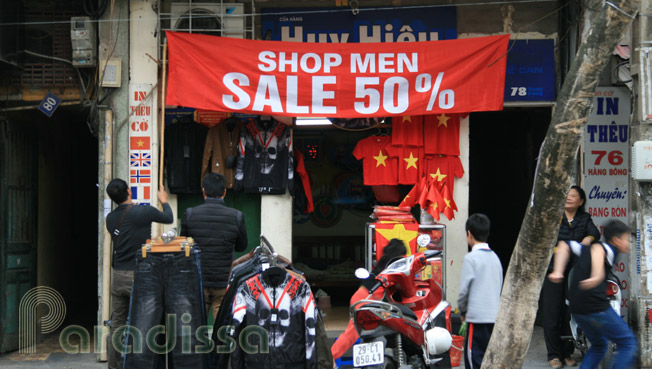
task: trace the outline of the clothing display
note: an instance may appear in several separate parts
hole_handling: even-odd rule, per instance
[[[235,178],[234,190],[242,190],[247,193],[274,194],[284,194],[287,188],[293,194],[293,185],[294,171],[292,150],[292,131],[290,127],[271,118],[265,119],[258,117],[257,119],[246,124],[241,130],[240,141],[238,147],[238,155]]]
[[[397,146],[415,146],[422,147],[424,143],[423,126],[424,116],[405,116],[401,117],[392,117],[392,145]]]
[[[233,310],[233,324],[235,328],[234,338],[241,339],[240,335],[245,333],[246,327],[261,327],[269,336],[269,353],[248,353],[238,344],[231,356],[231,367],[235,369],[248,367],[263,368],[317,368],[316,339],[315,334],[317,311],[312,293],[308,284],[280,267],[272,267],[240,284],[237,290]],[[259,345],[260,337],[256,335],[249,335],[248,342],[254,346]]]
[[[460,114],[440,114],[438,115],[428,115],[424,116],[424,137],[428,137],[424,141],[425,154],[436,154],[456,156],[460,155],[459,141],[460,129]]]
[[[386,147],[387,152],[390,157],[396,157],[398,161],[398,184],[412,185],[417,183],[423,172],[423,162],[424,152],[422,147],[406,146],[397,146],[391,145]]]
[[[228,118],[212,127],[208,130],[203,153],[201,179],[208,172],[219,173],[226,177],[226,189],[233,189],[235,182],[235,168],[238,152],[238,146],[240,138],[240,132],[243,124],[241,120],[236,118]]]
[[[184,252],[148,253],[145,258],[139,253],[135,270],[128,323],[125,334],[127,338],[125,344],[131,346],[132,350],[124,356],[123,368],[135,369],[154,368],[161,355],[169,352],[174,369],[208,369],[208,355],[201,353],[203,349],[207,349],[208,339],[199,340],[201,329],[206,323],[201,279],[200,252],[197,248],[191,250],[188,257]],[[164,338],[163,342],[151,342],[152,336],[158,329],[160,333],[155,338]],[[164,323],[167,327],[160,326]]]
[[[310,290],[302,275],[292,268],[287,267],[283,271],[279,271],[280,267],[272,267],[264,278],[263,265],[270,265],[270,256],[259,253],[259,246],[251,255],[250,259],[238,265],[233,266],[228,288],[223,300],[222,306],[215,320],[212,338],[216,348],[211,356],[211,368],[226,368],[230,358],[232,368],[241,367],[245,365],[258,368],[289,367],[303,368],[311,367],[315,361],[319,369],[332,369],[333,363],[330,348],[330,342],[326,334],[323,321],[314,304]],[[237,324],[241,332],[249,324],[266,327],[269,333],[275,331],[275,335],[269,334],[270,353],[261,355],[249,355],[243,351],[235,353],[236,345],[228,346],[229,339],[233,339],[238,342],[238,334],[226,328]],[[283,330],[286,334],[284,342],[293,342],[280,348],[272,347],[273,336],[280,343]],[[272,320],[270,306],[277,306],[276,325]],[[309,357],[306,350],[310,346],[313,341],[316,352]],[[302,309],[314,306],[314,313],[306,314]],[[261,285],[268,286],[264,290],[266,295],[262,294],[263,288],[258,288],[260,279],[264,279]],[[272,287],[266,283],[272,279],[280,285]],[[267,361],[258,365],[253,364],[258,359]],[[290,330],[290,322],[293,322],[291,335],[287,335]],[[253,335],[249,342],[256,345]],[[284,276],[282,280],[271,275]],[[299,360],[293,364],[286,360]],[[249,292],[258,290],[258,295]],[[298,312],[298,304],[303,306]],[[309,319],[314,318],[314,325]],[[290,319],[290,313],[295,314]],[[270,361],[273,356],[276,361]],[[269,297],[270,304],[265,296]],[[257,316],[256,311],[262,315]],[[298,333],[303,329],[303,334]]]
[[[174,194],[197,193],[201,193],[202,159],[206,137],[208,129],[204,126],[195,122],[189,117],[183,117],[179,122],[166,127],[165,132],[165,158],[167,166],[167,181],[170,193]]]
[[[356,145],[353,151],[353,155],[359,160],[363,160],[363,169],[364,185],[372,186],[373,185],[396,185],[398,182],[398,159],[394,157],[389,156],[386,149],[391,143],[391,136],[370,136],[359,141]]]
[[[439,183],[445,183],[448,188],[451,195],[454,193],[454,187],[455,177],[460,178],[464,175],[464,170],[461,161],[458,156],[436,155],[426,155],[423,162],[424,174],[428,176],[428,179],[437,181]]]
[[[314,210],[314,204],[310,180],[309,176],[306,169],[303,155],[299,150],[294,150],[295,164],[295,172],[298,176],[296,185],[295,198],[295,206],[303,213],[312,213]]]

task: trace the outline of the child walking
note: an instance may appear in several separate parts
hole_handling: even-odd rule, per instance
[[[492,333],[498,310],[503,281],[503,271],[501,263],[497,255],[492,251],[487,243],[490,229],[490,220],[486,215],[477,213],[470,216],[466,223],[466,239],[471,251],[464,258],[458,300],[458,304],[462,320],[468,323],[468,328],[464,348],[465,369],[479,369],[490,338]]]

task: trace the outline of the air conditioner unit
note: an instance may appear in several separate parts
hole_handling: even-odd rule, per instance
[[[245,38],[245,27],[244,4],[240,3],[193,3],[171,3],[171,19],[170,28],[176,31],[207,34],[228,37],[241,38]]]

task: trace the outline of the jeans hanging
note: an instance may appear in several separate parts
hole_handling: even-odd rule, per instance
[[[138,255],[134,276],[134,283],[131,296],[129,320],[125,334],[128,353],[125,355],[123,368],[134,369],[154,368],[162,355],[170,353],[172,366],[176,369],[208,369],[208,355],[210,340],[207,336],[201,276],[200,251],[195,248],[187,258],[184,253],[149,253],[146,258]]]

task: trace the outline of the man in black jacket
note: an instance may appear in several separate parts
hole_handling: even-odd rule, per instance
[[[111,323],[110,330],[112,338],[116,329],[124,325],[127,318],[136,261],[136,254],[151,236],[152,222],[168,224],[172,223],[174,219],[172,211],[168,203],[168,196],[165,190],[161,187],[158,192],[158,198],[163,207],[163,213],[153,206],[135,206],[132,202],[132,194],[125,180],[115,178],[107,186],[106,191],[110,198],[119,206],[106,216],[106,227],[111,235],[113,243],[111,287]],[[108,348],[108,368],[113,369],[120,368],[120,355],[111,343]]]
[[[216,317],[226,289],[234,251],[244,251],[247,246],[247,236],[243,213],[235,209],[226,206],[223,200],[226,194],[226,181],[224,175],[217,173],[207,173],[202,182],[202,190],[205,201],[202,205],[187,209],[183,217],[181,227],[181,235],[192,237],[202,252],[202,278],[207,314],[212,311],[213,318]]]

